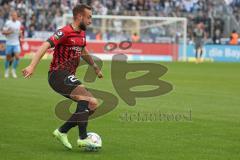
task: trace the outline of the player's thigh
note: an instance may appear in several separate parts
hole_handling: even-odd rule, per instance
[[[14,55],[15,60],[16,59],[20,59],[20,55],[21,54],[17,53],[15,54]]]
[[[12,59],[13,47],[14,46],[8,45],[6,47],[6,52],[5,50],[6,55],[6,59],[9,61]]]
[[[91,110],[95,110],[97,106],[97,101],[93,96],[75,76],[66,71],[51,71],[53,72],[49,72],[49,85],[58,93],[77,102],[83,100],[85,100],[89,102],[89,107]]]
[[[51,86],[53,90],[62,95],[68,98],[70,98],[70,95],[73,90],[79,85],[82,83],[73,75],[72,75],[67,71],[62,70],[60,71],[53,71],[49,72],[48,78],[49,76],[48,82],[49,80],[49,85]]]
[[[19,57],[21,50],[20,45],[17,45],[13,47],[13,52],[16,59],[19,59]]]
[[[14,46],[12,45],[6,45],[6,50],[5,51],[6,55],[10,55],[14,52],[13,51]]]
[[[198,51],[201,49],[201,45],[200,44],[196,44],[195,48],[197,52]]]
[[[86,89],[84,85],[80,85],[78,86],[74,89],[73,90],[70,95],[70,98],[76,101],[79,101],[84,100],[89,102],[89,109],[91,110],[95,110],[97,108],[98,104],[98,102],[96,98]]]

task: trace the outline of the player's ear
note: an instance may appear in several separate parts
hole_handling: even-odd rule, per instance
[[[81,19],[83,17],[82,13],[80,13],[78,14]]]
[[[83,18],[83,17],[84,16],[80,15],[80,19],[82,22]]]
[[[77,14],[76,17],[77,20],[81,20],[82,19],[81,16],[82,18],[81,14]]]

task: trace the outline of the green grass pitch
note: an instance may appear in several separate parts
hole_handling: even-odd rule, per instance
[[[32,79],[25,80],[22,77],[18,79],[3,79],[3,62],[1,59],[0,98],[0,160],[18,160],[22,159],[33,160],[91,160],[95,159],[100,160],[125,160],[129,159],[138,160],[178,160],[182,159],[187,160],[236,160],[240,158],[240,115],[240,75],[239,73],[240,63],[205,63],[201,64],[187,63],[161,63],[169,69],[167,73],[161,78],[173,84],[174,88],[171,92],[163,96],[148,98],[138,98],[136,107],[129,107],[124,101],[119,98],[119,103],[117,108],[111,112],[95,120],[90,121],[89,130],[97,133],[101,135],[103,142],[103,147],[100,152],[94,153],[79,151],[76,145],[77,133],[77,129],[73,129],[69,134],[70,140],[74,148],[72,151],[68,151],[55,140],[52,136],[52,131],[58,127],[63,122],[54,115],[54,106],[64,98],[53,91],[49,86],[47,80],[48,65],[51,62],[47,60],[41,62],[37,69],[37,71]],[[166,119],[151,121],[126,121],[120,117],[125,113],[156,113],[158,112],[166,114],[188,115],[191,109],[191,120],[183,119],[178,121]],[[103,80],[98,80],[94,83],[84,83],[89,87],[113,93],[116,96],[118,96],[112,85],[111,76],[111,64],[108,62],[104,62],[103,72],[105,76]],[[22,60],[19,69],[25,67],[29,62],[29,60]],[[77,75],[82,80],[83,71]]]

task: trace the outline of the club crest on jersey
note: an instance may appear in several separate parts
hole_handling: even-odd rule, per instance
[[[54,35],[55,39],[59,40],[60,38],[64,36],[64,33],[63,32],[59,30],[60,31],[57,31]]]

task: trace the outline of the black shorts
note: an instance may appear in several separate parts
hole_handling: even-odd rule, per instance
[[[59,70],[57,71],[49,71],[48,76],[48,80],[49,84],[53,90],[62,95],[68,98],[70,98],[70,95],[73,90],[78,86],[82,84],[81,83],[75,76],[76,75],[71,74],[67,71],[63,70]]]
[[[203,47],[203,43],[196,43],[195,46],[196,51],[198,49],[202,49]]]

